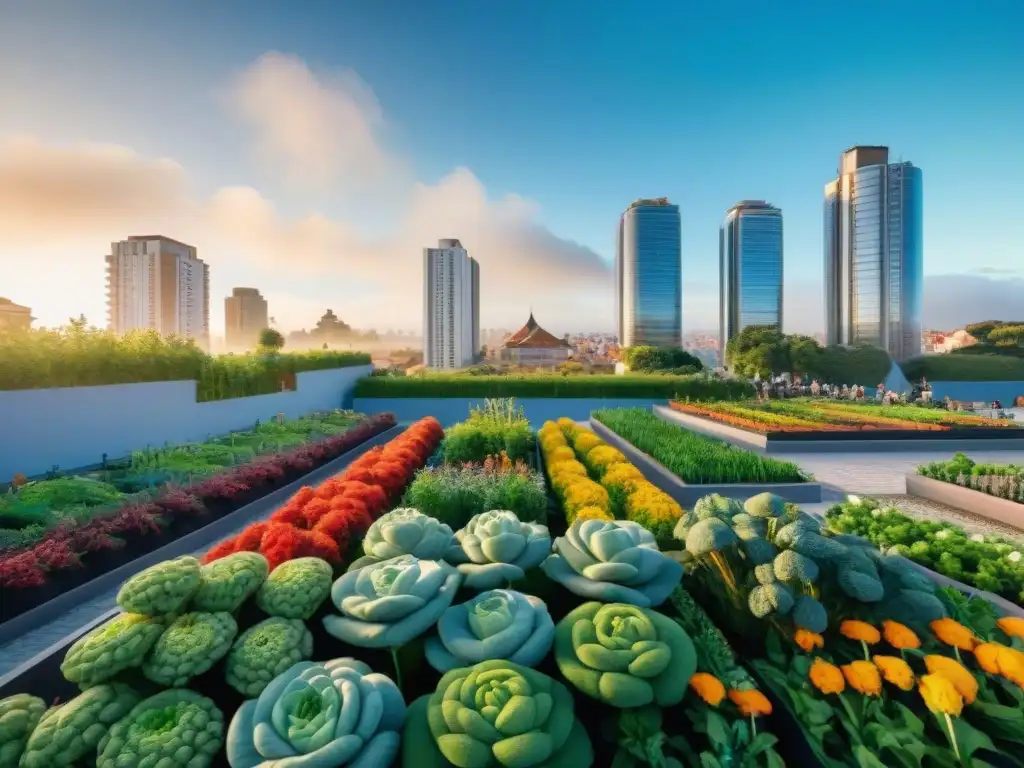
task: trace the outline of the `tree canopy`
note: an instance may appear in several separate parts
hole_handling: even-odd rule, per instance
[[[623,350],[623,361],[631,371],[648,373],[655,372],[667,372],[696,373],[702,369],[703,365],[699,358],[680,348],[662,348],[645,345],[627,348]],[[678,370],[684,368],[689,369],[685,371]]]

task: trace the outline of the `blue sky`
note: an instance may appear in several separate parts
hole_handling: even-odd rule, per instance
[[[552,330],[611,329],[611,289],[589,251],[609,264],[618,214],[635,197],[666,195],[682,207],[685,327],[714,328],[717,297],[717,227],[726,208],[741,198],[765,199],[784,209],[788,330],[812,330],[820,326],[822,185],[834,175],[839,152],[854,143],[883,144],[923,169],[925,184],[926,321],[955,324],[964,313],[1009,310],[1019,300],[1024,263],[1015,182],[1024,175],[1024,49],[1020,44],[1024,3],[859,2],[856,6],[796,0],[773,4],[667,3],[641,8],[630,3],[562,1],[242,2],[8,2],[0,26],[0,71],[4,72],[0,136],[33,137],[44,163],[46,150],[93,142],[129,147],[141,161],[169,157],[179,164],[187,197],[203,201],[227,186],[257,189],[281,219],[298,220],[315,213],[358,233],[359,244],[334,261],[329,253],[298,270],[293,254],[270,253],[258,260],[249,245],[215,236],[181,213],[181,231],[195,239],[214,273],[214,307],[233,285],[252,282],[271,296],[290,325],[310,324],[327,305],[365,325],[416,327],[418,298],[410,274],[418,257],[412,236],[461,236],[495,278],[485,285],[484,325],[515,326],[531,302],[547,311]],[[264,117],[240,117],[233,88],[266,52],[291,55],[324,83],[352,69],[379,113],[372,139],[403,167],[380,187],[365,168],[313,184],[294,173],[295,152],[264,150],[277,107],[259,101]],[[102,319],[102,255],[110,241],[126,235],[114,210],[105,228],[40,219],[40,236],[26,237],[25,215],[0,217],[0,259],[13,267],[13,283],[0,292],[31,305],[44,323],[81,311]],[[467,168],[493,205],[475,219],[458,211],[464,196],[443,196],[410,214],[409,190],[415,182],[438,186],[455,168]],[[135,211],[123,226],[166,226],[167,201],[155,198],[155,212]],[[67,283],[58,291],[39,267],[43,259],[61,263]],[[472,236],[430,230],[432,218],[481,232],[476,250]],[[535,205],[508,218],[499,209],[506,195],[523,196]],[[27,175],[0,175],[0,203]],[[314,134],[348,141],[341,125]],[[57,176],[48,182],[63,191],[72,185]]]

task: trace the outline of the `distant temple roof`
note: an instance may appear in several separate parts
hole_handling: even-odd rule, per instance
[[[569,348],[570,344],[566,340],[556,337],[539,326],[531,313],[529,319],[523,327],[505,340],[502,345],[503,348]]]

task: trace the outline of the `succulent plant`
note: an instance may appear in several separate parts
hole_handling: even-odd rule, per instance
[[[234,618],[226,612],[211,613],[191,612],[179,617],[167,627],[156,642],[142,666],[143,673],[152,681],[168,687],[182,687],[192,678],[207,671],[230,650],[238,629]]]
[[[30,735],[47,709],[46,703],[40,698],[24,693],[18,693],[0,700],[0,768],[17,768]]]
[[[619,709],[644,706],[652,703],[662,707],[674,706],[682,700],[690,677],[696,672],[697,660],[694,644],[679,624],[657,612],[630,605],[587,602],[569,613],[556,627],[555,659],[563,676],[581,691],[592,697]]]
[[[453,553],[458,547],[453,531],[448,525],[413,508],[397,508],[376,520],[366,532],[362,544],[365,555],[353,562],[348,570],[354,570],[373,563],[405,555],[412,555],[422,560],[441,560],[459,556]]]
[[[146,655],[157,641],[165,628],[161,620],[141,614],[122,613],[78,640],[69,649],[61,665],[61,672],[68,681],[78,684],[84,688],[106,681],[123,670],[139,666]]]
[[[191,768],[207,768],[213,764],[216,756],[224,742],[224,716],[212,700],[193,691],[184,689],[170,689],[158,693],[140,702],[123,717],[113,724],[100,741],[96,763],[97,768],[147,768],[151,766],[187,766]]]
[[[269,575],[257,592],[256,601],[259,608],[269,615],[284,618],[305,620],[311,618],[330,593],[333,576],[333,570],[329,563],[321,559],[312,557],[292,559],[280,565]]]
[[[443,673],[455,668],[472,665],[486,660],[503,659],[528,667],[535,667],[550,651],[554,639],[555,627],[545,604],[540,599],[511,590],[492,590],[478,595],[466,603],[451,606],[443,614],[438,624],[438,637],[427,637],[425,648],[427,661],[437,670]]]
[[[544,572],[576,595],[606,602],[622,602],[644,607],[654,607],[661,604],[679,583],[683,574],[683,566],[660,551],[652,533],[632,521],[583,520],[574,522],[563,537],[556,539],[553,553],[542,565]]]
[[[231,768],[248,768],[282,766],[290,768],[312,768],[347,765],[362,768],[390,766],[398,753],[401,729],[406,713],[405,701],[397,687],[388,677],[371,671],[366,664],[351,658],[341,658],[319,664],[307,661],[295,664],[274,678],[257,699],[245,701],[232,719],[227,738],[227,759]]]
[[[234,553],[201,567],[199,586],[192,598],[190,606],[193,611],[214,612],[222,611],[234,612],[250,597],[258,590],[268,576],[269,568],[268,562],[262,554],[246,551]]]
[[[444,561],[422,561],[409,554],[348,572],[336,581],[331,589],[331,601],[341,614],[324,616],[323,625],[328,633],[352,645],[370,648],[398,648],[435,625],[453,601],[461,579],[460,573]]]
[[[42,716],[29,738],[20,762],[20,768],[69,768],[96,754],[98,744],[111,726],[130,711],[142,698],[129,687],[118,683],[97,685],[56,708],[48,711]]]
[[[456,534],[461,553],[458,566],[465,586],[474,589],[490,589],[524,578],[526,571],[539,566],[550,553],[552,544],[547,527],[539,524],[522,522],[513,511],[506,510],[493,510],[473,516],[467,525]]]
[[[573,698],[564,685],[537,671],[503,660],[491,660],[469,667],[455,669],[443,675],[433,695],[421,697],[409,707],[403,731],[403,768],[443,768],[454,765],[464,768],[566,766],[590,768],[594,761],[594,753],[588,735],[575,716]]]
[[[251,627],[239,636],[227,657],[225,678],[228,684],[247,697],[256,697],[277,676],[298,662],[308,660],[313,654],[313,636],[302,620],[271,617]]]
[[[199,560],[190,556],[185,556],[159,563],[144,570],[127,580],[122,586],[117,595],[117,603],[125,613],[134,613],[152,616],[160,616],[176,612],[183,608],[199,586],[201,576]]]

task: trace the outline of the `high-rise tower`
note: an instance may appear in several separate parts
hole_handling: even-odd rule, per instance
[[[895,360],[903,360],[921,353],[921,318],[923,299],[923,215],[921,170],[908,162],[889,163],[889,148],[880,146],[854,146],[841,155],[837,178],[825,185],[824,242],[826,338],[829,344],[853,345],[868,344],[886,349]]]
[[[646,345],[677,348],[682,346],[681,226],[678,206],[670,204],[667,198],[636,200],[622,215],[619,225],[616,259],[616,308],[619,342],[622,347]]]
[[[720,230],[720,348],[723,359],[727,342],[749,325],[773,326],[781,331],[783,322],[783,222],[781,210],[763,201],[745,199],[728,210]]]
[[[472,365],[480,348],[479,325],[480,298],[479,279],[479,266],[457,239],[441,239],[437,248],[424,248],[424,320],[423,325],[424,363],[427,367],[455,369]]]

